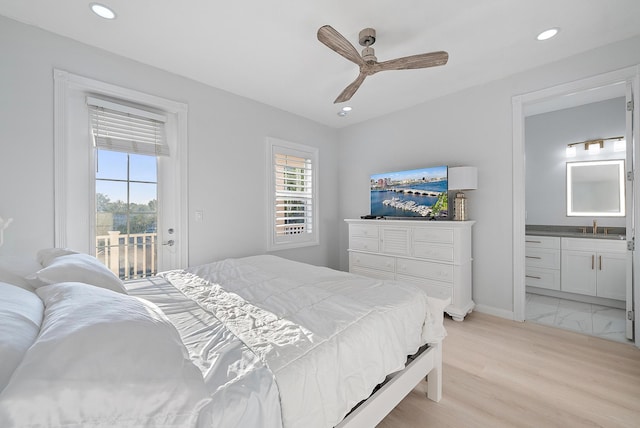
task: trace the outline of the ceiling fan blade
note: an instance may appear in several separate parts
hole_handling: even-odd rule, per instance
[[[326,25],[319,28],[317,35],[318,40],[325,45],[347,59],[361,66],[364,62],[360,55],[353,45],[337,31],[329,25]]]
[[[376,72],[381,71],[392,70],[415,69],[425,68],[429,67],[445,65],[448,60],[448,52],[443,51],[429,53],[410,56],[395,59],[377,63],[373,67]]]
[[[336,99],[333,104],[344,102],[350,100],[355,93],[366,78],[367,74],[361,72],[356,79],[356,80],[346,87],[342,92]]]

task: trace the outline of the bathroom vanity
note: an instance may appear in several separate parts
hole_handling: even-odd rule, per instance
[[[572,293],[574,299],[577,295],[603,299],[607,301],[589,300],[595,303],[612,304],[609,300],[624,301],[626,297],[626,269],[627,245],[623,228],[602,228],[600,232],[595,234],[586,228],[555,226],[527,226],[525,257],[526,257],[526,286],[563,293]],[[556,296],[561,296],[556,293],[544,293]]]

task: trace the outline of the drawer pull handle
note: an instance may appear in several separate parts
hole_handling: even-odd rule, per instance
[[[592,259],[591,269],[594,270],[595,259],[595,255],[592,255],[591,259]]]
[[[542,259],[542,257],[534,256],[525,256],[525,258],[534,259]]]
[[[602,257],[603,256],[599,255],[599,270],[602,270]]]
[[[543,278],[536,276],[528,275],[524,275],[528,278],[536,279],[540,280]]]
[[[541,241],[527,240],[524,242],[529,243],[536,243],[540,244],[543,242]]]

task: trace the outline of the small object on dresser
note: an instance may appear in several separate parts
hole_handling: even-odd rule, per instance
[[[477,183],[477,167],[452,167],[448,169],[449,179],[449,190],[458,190],[455,197],[454,204],[454,215],[453,219],[457,221],[464,221],[468,220],[468,208],[463,190],[474,190],[478,188]]]

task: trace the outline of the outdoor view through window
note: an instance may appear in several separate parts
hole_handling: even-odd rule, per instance
[[[149,276],[157,273],[157,158],[153,156],[103,150],[97,150],[96,185],[95,191],[96,199],[96,257],[122,279],[131,279]]]

